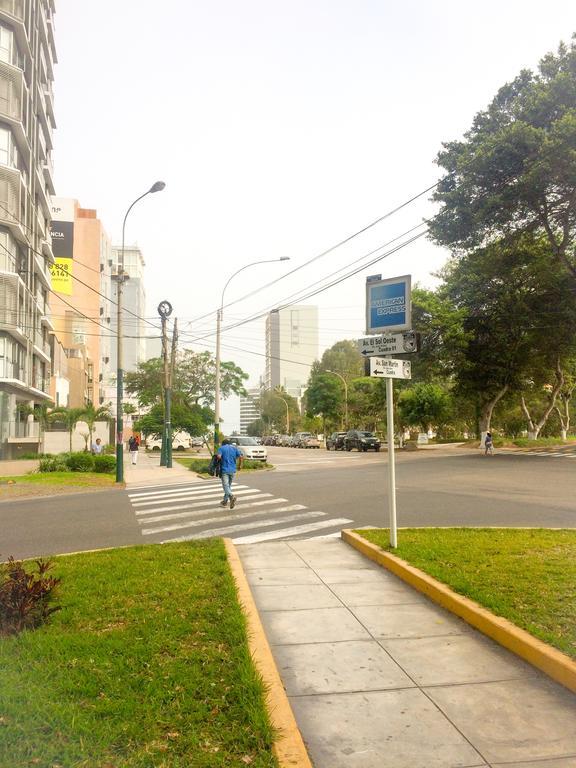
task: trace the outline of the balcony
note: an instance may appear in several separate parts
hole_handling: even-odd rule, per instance
[[[0,61],[0,119],[10,125],[23,156],[28,156],[30,152],[30,145],[24,128],[25,120],[25,107],[28,91],[22,70],[9,64]]]
[[[43,170],[44,180],[49,191],[51,195],[55,195],[54,174],[54,169],[52,159],[49,153],[43,164]]]
[[[51,356],[50,346],[48,342],[44,340],[42,336],[37,331],[34,336],[34,346],[36,351],[43,357],[45,362],[50,362]]]
[[[24,21],[24,0],[0,0],[0,11],[4,11],[17,19],[22,22]]]
[[[8,442],[19,442],[38,443],[40,438],[40,426],[38,422],[30,421],[19,421],[17,422],[8,422],[6,425],[7,438]]]
[[[8,227],[16,239],[22,243],[27,244],[27,239],[24,230],[20,224],[22,205],[25,199],[25,189],[20,171],[10,168],[4,166],[0,166],[0,223]]]

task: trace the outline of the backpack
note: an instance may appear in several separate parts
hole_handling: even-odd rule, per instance
[[[208,474],[213,477],[221,477],[221,462],[217,455],[218,454],[213,454],[208,469]]]

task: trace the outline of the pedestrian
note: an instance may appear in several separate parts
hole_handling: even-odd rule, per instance
[[[494,452],[493,447],[493,440],[491,432],[487,432],[485,438],[485,455],[493,455]]]
[[[131,461],[132,465],[136,465],[138,456],[138,440],[134,435],[130,437],[128,445],[131,457]]]
[[[103,448],[102,443],[100,438],[97,438],[92,446],[92,453],[95,455],[99,455],[103,453]]]
[[[224,439],[221,446],[218,451],[217,456],[220,461],[222,488],[223,486],[224,495],[223,499],[220,503],[221,507],[226,507],[230,501],[230,510],[234,509],[237,499],[232,493],[231,489],[235,474],[237,470],[237,460],[239,470],[242,466],[243,460],[243,455],[236,445],[232,445],[228,439]]]

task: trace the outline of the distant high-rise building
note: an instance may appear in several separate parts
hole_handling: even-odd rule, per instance
[[[266,390],[282,386],[287,393],[297,398],[301,397],[306,386],[311,367],[318,355],[318,307],[309,305],[296,305],[280,310],[274,310],[268,314],[266,321],[266,366],[264,383]]]
[[[247,390],[247,396],[240,396],[240,435],[248,435],[248,426],[259,418],[261,414],[259,404],[259,400],[261,392],[260,388],[251,388]]]
[[[123,281],[123,371],[128,372],[136,370],[138,364],[147,360],[147,338],[151,327],[145,322],[146,302],[146,296],[144,284],[144,273],[145,263],[142,252],[138,246],[124,246],[124,271],[128,278]],[[117,302],[117,281],[118,269],[121,259],[121,248],[115,245],[112,250],[112,284],[111,297],[113,302]],[[111,367],[114,376],[117,368],[117,351],[114,344],[111,353]],[[113,312],[111,325],[113,335],[117,330],[117,313]]]
[[[0,5],[0,458],[9,458],[24,449],[36,448],[39,442],[38,425],[19,415],[18,404],[37,405],[49,402],[51,357],[49,333],[51,329],[49,296],[50,286],[49,266],[54,259],[50,235],[50,199],[54,192],[52,152],[55,123],[53,96],[54,65],[56,61],[53,16],[55,9],[53,0],[1,0]]]

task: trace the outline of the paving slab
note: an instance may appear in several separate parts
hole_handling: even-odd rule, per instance
[[[399,604],[392,606],[362,606],[351,608],[352,612],[376,639],[456,635],[471,632],[471,628],[465,622],[431,603],[421,603]]]
[[[560,758],[576,754],[576,698],[573,693],[539,676],[529,680],[517,680],[470,685],[426,688],[426,692],[464,736],[478,749],[489,763],[540,760],[548,758]]]
[[[475,633],[469,633],[447,637],[428,637],[379,640],[381,644],[416,683],[423,686],[447,684],[456,684],[502,680],[536,676],[538,672],[530,665],[502,648],[492,641]]]
[[[372,569],[375,567],[362,554],[351,548],[347,551],[342,551],[341,547],[337,547],[338,541],[335,541],[336,546],[327,546],[319,539],[296,541],[292,543],[292,548],[306,564],[315,569],[329,569],[334,568],[359,569]]]
[[[249,585],[286,585],[309,584],[317,584],[321,585],[323,583],[319,576],[310,569],[305,567],[299,568],[267,568],[247,570],[246,575]]]
[[[387,580],[349,584],[331,584],[330,589],[347,607],[389,605],[408,603],[422,603],[429,604],[426,598],[411,587],[401,582],[395,576]]]
[[[415,683],[410,678],[381,646],[372,640],[323,643],[274,646],[274,652],[278,667],[286,689],[289,695],[297,696],[301,695],[352,692],[414,687]]]
[[[570,757],[532,762],[496,763],[492,763],[492,768],[576,768],[576,756]]]
[[[285,610],[312,609],[335,607],[342,607],[340,600],[325,584],[291,584],[289,585],[267,586],[252,586],[253,595],[260,611],[267,611],[280,609]]]
[[[370,635],[345,607],[317,609],[313,610],[285,611],[265,611],[261,613],[262,622],[271,645],[299,643],[325,643],[349,640],[370,639]]]
[[[317,568],[315,571],[322,581],[327,584],[348,584],[372,582],[383,583],[389,576],[376,566],[363,568],[340,568],[336,567],[328,568]]]
[[[416,689],[385,691],[298,697],[290,699],[298,723],[303,733],[312,761],[317,768],[460,768],[487,765],[479,754],[421,691]]]

